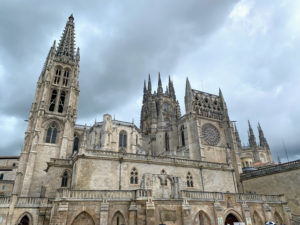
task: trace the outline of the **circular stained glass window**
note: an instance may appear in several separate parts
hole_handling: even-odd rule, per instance
[[[210,145],[214,146],[218,144],[220,140],[220,136],[219,132],[217,128],[211,124],[206,124],[202,126],[202,135],[206,143]]]

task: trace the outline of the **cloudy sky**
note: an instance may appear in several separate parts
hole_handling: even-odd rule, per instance
[[[147,78],[149,72],[152,76],[153,85],[156,89],[157,74],[160,70],[165,87],[169,73],[173,79],[177,96],[180,102],[184,114],[184,98],[185,78],[189,77],[192,88],[216,94],[221,87],[229,110],[231,119],[236,121],[243,143],[247,144],[247,122],[249,118],[255,131],[259,120],[271,147],[274,159],[279,154],[283,162],[287,160],[283,145],[285,144],[290,160],[300,159],[300,78],[299,74],[300,70],[300,1],[290,0],[199,0],[177,1],[173,0],[109,1],[45,1],[42,6],[38,0],[23,1],[19,0],[1,0],[0,8],[0,155],[15,155],[20,153],[29,112],[34,95],[36,83],[48,51],[54,40],[59,40],[68,17],[72,12],[75,18],[76,45],[81,48],[80,94],[78,118],[78,123],[89,125],[101,120],[104,113],[109,113],[119,120],[134,121],[139,127],[139,120],[142,97],[143,80]]]

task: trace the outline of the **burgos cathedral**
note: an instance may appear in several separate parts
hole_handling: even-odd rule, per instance
[[[240,174],[257,166],[274,165],[268,143],[260,125],[258,125],[259,143],[249,122],[249,147],[242,146],[237,129],[229,117],[226,103],[220,89],[217,95],[198,91],[186,79],[185,100],[185,114],[181,115],[180,105],[177,100],[172,80],[169,79],[167,89],[163,90],[159,74],[157,89],[154,90],[150,76],[144,84],[140,128],[133,123],[115,120],[110,114],[105,114],[102,121],[90,126],[76,124],[79,90],[78,81],[80,56],[79,47],[75,52],[74,17],[70,15],[58,45],[54,42],[50,50],[37,83],[36,92],[29,115],[22,152],[19,157],[1,157],[1,161],[14,164],[2,174],[2,180],[7,180],[6,188],[0,199],[0,223],[4,225],[155,225],[163,224],[170,225],[224,225],[237,223],[248,225],[262,225],[267,221],[274,221],[278,224],[289,224],[289,210],[284,196],[280,195],[255,194],[255,190],[245,191]]]

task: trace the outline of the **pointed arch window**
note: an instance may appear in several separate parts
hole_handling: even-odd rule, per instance
[[[120,132],[119,135],[119,147],[122,148],[126,148],[127,146],[127,135],[126,130],[125,132],[124,130]]]
[[[53,90],[52,93],[50,101],[49,110],[50,111],[54,111],[55,109],[56,100],[57,96],[57,90]]]
[[[130,177],[130,184],[138,184],[138,172],[136,168],[135,167],[131,170]]]
[[[62,177],[61,186],[62,187],[67,187],[68,183],[68,173],[69,172],[65,171]]]
[[[54,84],[59,84],[60,82],[61,70],[62,69],[58,68],[57,67],[54,79]]]
[[[69,70],[65,70],[64,72],[63,81],[63,86],[67,86],[68,85],[69,75]]]
[[[57,128],[55,122],[52,122],[48,128],[47,130],[46,139],[46,143],[52,143],[52,144],[56,143],[57,132]]]
[[[183,146],[185,146],[185,142],[184,129],[184,125],[182,125],[180,130],[181,136],[182,147]]]
[[[165,133],[165,150],[168,151],[170,150],[169,145],[169,137],[168,133]]]
[[[74,136],[73,150],[73,154],[74,152],[78,152],[79,146],[79,138],[76,133]]]
[[[65,100],[66,95],[65,91],[62,91],[60,95],[59,105],[58,108],[58,112],[60,113],[64,112],[63,111]]]
[[[187,187],[193,187],[194,185],[193,184],[193,180],[192,176],[190,172],[188,172],[187,175],[186,180],[187,178]]]
[[[168,185],[167,178],[166,177],[162,177],[162,179],[160,181],[162,186],[167,186]],[[167,173],[163,168],[161,171],[161,175],[167,175]]]

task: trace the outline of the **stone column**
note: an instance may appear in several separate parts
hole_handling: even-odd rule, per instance
[[[149,197],[147,202],[146,203],[146,225],[156,225],[155,222],[155,206],[153,201],[151,200],[153,199]]]
[[[101,204],[100,211],[100,225],[108,225],[108,219],[109,203],[106,201],[108,200],[104,200]]]
[[[8,215],[6,221],[8,222],[5,224],[10,225],[12,224],[12,220],[14,211],[15,203],[16,205],[18,197],[17,195],[13,195],[10,197],[10,201]]]
[[[266,203],[265,202],[263,206],[264,210],[266,219],[266,221],[273,221],[273,217],[271,207]]]
[[[131,204],[129,208],[129,225],[136,225],[137,209],[136,203],[135,202],[131,202]]]
[[[182,219],[183,221],[183,225],[188,225],[192,224],[191,212],[190,206],[187,200],[185,200],[187,199],[183,200],[182,207],[182,211],[183,219]]]

